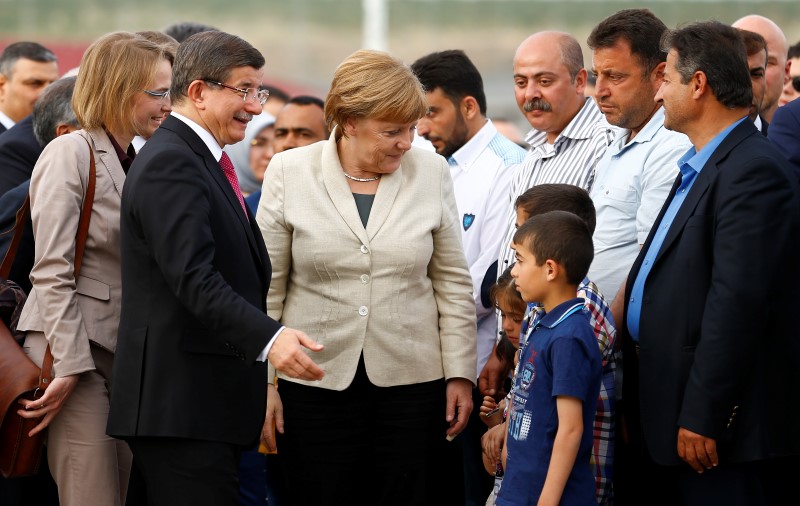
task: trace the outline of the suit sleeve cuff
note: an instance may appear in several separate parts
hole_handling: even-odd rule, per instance
[[[287,327],[281,326],[277,331],[272,337],[266,346],[259,355],[256,359],[256,361],[261,362],[266,362],[268,354],[271,348],[279,334]]]

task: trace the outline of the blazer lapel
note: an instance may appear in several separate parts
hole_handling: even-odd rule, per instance
[[[400,188],[403,176],[402,164],[395,172],[391,174],[383,175],[380,181],[373,205],[370,214],[366,230],[369,238],[373,239],[387,219]]]
[[[265,264],[256,242],[254,232],[247,217],[222,169],[205,144],[190,127],[174,117],[169,116],[160,128],[166,128],[173,131],[186,141],[190,147],[202,160],[212,179],[224,194],[229,205],[232,206],[241,227],[246,235],[254,255],[260,263]]]
[[[327,191],[337,211],[350,229],[364,244],[369,244],[367,233],[362,223],[350,188],[342,174],[343,170],[339,160],[335,138],[333,132],[323,148],[321,166],[323,181]]]
[[[687,196],[677,213],[654,262],[657,263],[664,253],[679,236],[689,218],[694,215],[695,210],[699,202],[708,189],[711,183],[717,176],[720,169],[719,165],[727,156],[730,151],[744,139],[758,131],[750,120],[745,119],[740,125],[733,129],[711,156],[698,175]]]
[[[95,162],[97,171],[101,165],[108,173],[120,198],[121,198],[122,190],[126,175],[117,157],[116,152],[107,134],[100,135],[97,131],[86,131],[87,136],[90,138],[96,158]]]

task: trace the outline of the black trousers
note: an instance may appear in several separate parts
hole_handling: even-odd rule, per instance
[[[284,408],[285,434],[278,434],[278,449],[283,461],[289,504],[303,506],[376,505],[463,505],[463,473],[459,446],[446,441],[447,424],[445,420],[446,386],[444,380],[401,386],[382,388],[369,383],[362,360],[352,384],[343,391],[335,391],[283,381],[278,386]]]
[[[135,438],[128,440],[133,456],[133,464],[126,502],[126,506],[165,506],[188,505],[239,506],[238,466],[241,451],[238,446],[226,443],[172,438]]]

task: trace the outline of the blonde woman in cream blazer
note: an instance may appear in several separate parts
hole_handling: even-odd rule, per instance
[[[270,253],[274,273],[267,300],[268,314],[288,327],[301,329],[325,348],[312,356],[326,373],[318,383],[280,377],[277,391],[271,386],[263,440],[272,448],[272,423],[278,423],[277,445],[295,504],[446,504],[458,485],[447,479],[447,469],[461,471],[461,462],[446,463],[446,442],[462,430],[472,408],[471,391],[476,359],[475,340],[476,326],[471,281],[463,251],[449,167],[438,154],[411,147],[416,121],[427,109],[421,86],[406,66],[382,52],[358,51],[338,68],[326,104],[326,118],[336,126],[329,140],[280,153],[273,158],[266,173],[257,219]],[[305,470],[311,459],[321,471],[311,476]]]
[[[31,212],[35,242],[35,260],[30,277],[33,286],[20,318],[18,329],[27,331],[25,346],[32,360],[41,365],[47,344],[52,349],[55,378],[40,399],[23,402],[21,415],[42,420],[32,432],[48,429],[47,449],[49,466],[57,486],[61,506],[94,504],[123,505],[132,461],[127,444],[106,435],[112,367],[120,314],[121,292],[119,222],[121,195],[132,152],[130,144],[136,134],[149,138],[169,111],[169,96],[158,96],[170,88],[172,56],[167,50],[132,33],[118,32],[103,36],[87,49],[82,61],[73,96],[73,109],[83,129],[58,137],[48,144],[33,169],[30,188]],[[74,266],[77,229],[89,179],[90,149],[96,164],[95,190],[87,239],[79,276],[75,279]]]

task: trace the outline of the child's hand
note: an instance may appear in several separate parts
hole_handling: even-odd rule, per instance
[[[503,445],[505,436],[506,426],[505,422],[490,428],[481,438],[482,450],[485,467],[489,470],[487,463],[491,463],[491,473],[494,474],[494,467],[496,463],[501,462]]]
[[[502,421],[502,412],[492,396],[485,396],[480,408],[481,420],[490,428],[495,426]]]

